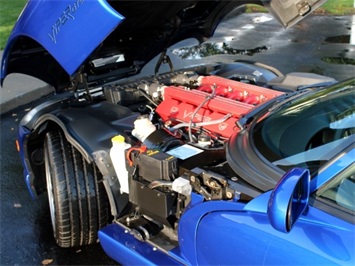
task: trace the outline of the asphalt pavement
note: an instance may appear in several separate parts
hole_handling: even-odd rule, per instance
[[[176,69],[188,65],[214,61],[252,60],[268,64],[277,68],[284,73],[295,72],[310,72],[329,76],[341,80],[355,76],[355,43],[350,43],[355,41],[355,16],[323,16],[313,15],[308,17],[290,29],[284,29],[268,14],[243,14],[236,19],[232,18],[226,19],[217,29],[214,36],[209,42],[216,44],[215,47],[222,43],[227,43],[230,47],[247,51],[254,51],[258,48],[265,47],[258,52],[250,54],[246,53],[232,54],[222,50],[209,56],[205,53],[200,55],[197,47],[178,49],[171,49],[170,53]],[[21,74],[11,74],[5,80],[3,88],[0,88],[0,116],[18,107],[32,102],[37,99],[54,92],[53,88],[40,80]],[[149,66],[144,69],[143,73],[152,72]],[[194,42],[190,42],[179,44],[193,46]],[[185,52],[185,58],[181,59],[181,52]],[[4,51],[0,51],[1,59]]]
[[[54,92],[53,88],[40,80],[26,75],[16,73],[8,76],[5,80],[2,88],[0,88],[0,115],[4,114],[18,107],[29,103],[42,97]],[[0,51],[0,59],[3,55],[3,51]]]

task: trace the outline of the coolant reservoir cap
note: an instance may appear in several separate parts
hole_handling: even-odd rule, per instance
[[[126,140],[125,139],[122,135],[118,135],[111,138],[112,143],[122,143]]]

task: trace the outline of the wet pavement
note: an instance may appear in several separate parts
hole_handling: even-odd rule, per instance
[[[355,75],[355,46],[348,43],[351,39],[352,17],[324,17],[312,16],[290,29],[285,30],[267,14],[251,14],[225,20],[216,31],[215,37],[206,44],[198,47],[196,41],[186,40],[168,51],[174,63],[175,69],[188,65],[198,65],[205,62],[231,62],[237,60],[249,60],[258,61],[275,67],[284,73],[304,71],[330,76],[340,80],[346,79]],[[1,246],[0,265],[111,265],[116,264],[105,255],[99,244],[82,248],[64,249],[58,247],[53,239],[47,198],[44,194],[34,201],[30,197],[23,179],[21,164],[15,148],[15,142],[19,121],[30,108],[37,104],[31,104],[11,111],[1,117],[1,151],[0,214]],[[143,74],[151,74],[155,60],[143,70]],[[163,66],[162,71],[168,71],[167,66]]]
[[[309,72],[332,77],[338,80],[342,80],[355,76],[355,16],[310,16],[291,28],[285,29],[269,14],[255,13],[257,14],[243,14],[236,18],[231,17],[220,24],[212,38],[206,43],[199,45],[194,41],[185,41],[170,50],[170,55],[178,69],[185,64],[187,59],[192,65],[198,65],[206,61],[225,62],[231,62],[237,60],[248,60],[260,62],[275,67],[283,73],[298,72]]]

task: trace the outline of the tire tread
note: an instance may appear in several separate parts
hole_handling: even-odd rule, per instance
[[[107,224],[108,220],[108,209],[107,196],[101,181],[102,177],[95,164],[88,164],[81,154],[67,141],[63,133],[59,130],[46,133],[45,141],[51,173],[55,211],[55,230],[54,235],[59,246],[64,247],[71,247],[88,245],[96,242],[98,235],[98,230]]]

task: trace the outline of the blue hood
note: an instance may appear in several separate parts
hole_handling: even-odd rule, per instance
[[[289,0],[286,4],[277,0],[232,0],[200,1],[196,0],[160,1],[97,0],[29,0],[17,22],[9,39],[3,55],[1,69],[1,85],[6,76],[11,73],[21,73],[33,76],[42,80],[55,87],[57,91],[70,88],[74,81],[75,76],[84,77],[89,84],[96,85],[138,73],[146,63],[173,44],[187,38],[195,38],[201,42],[206,40],[213,35],[214,30],[225,15],[237,8],[243,9],[245,4],[252,3],[266,6],[284,26],[289,26],[296,21],[301,11],[305,14],[312,10],[313,6],[299,6],[296,0]],[[315,8],[326,0],[314,1]]]

